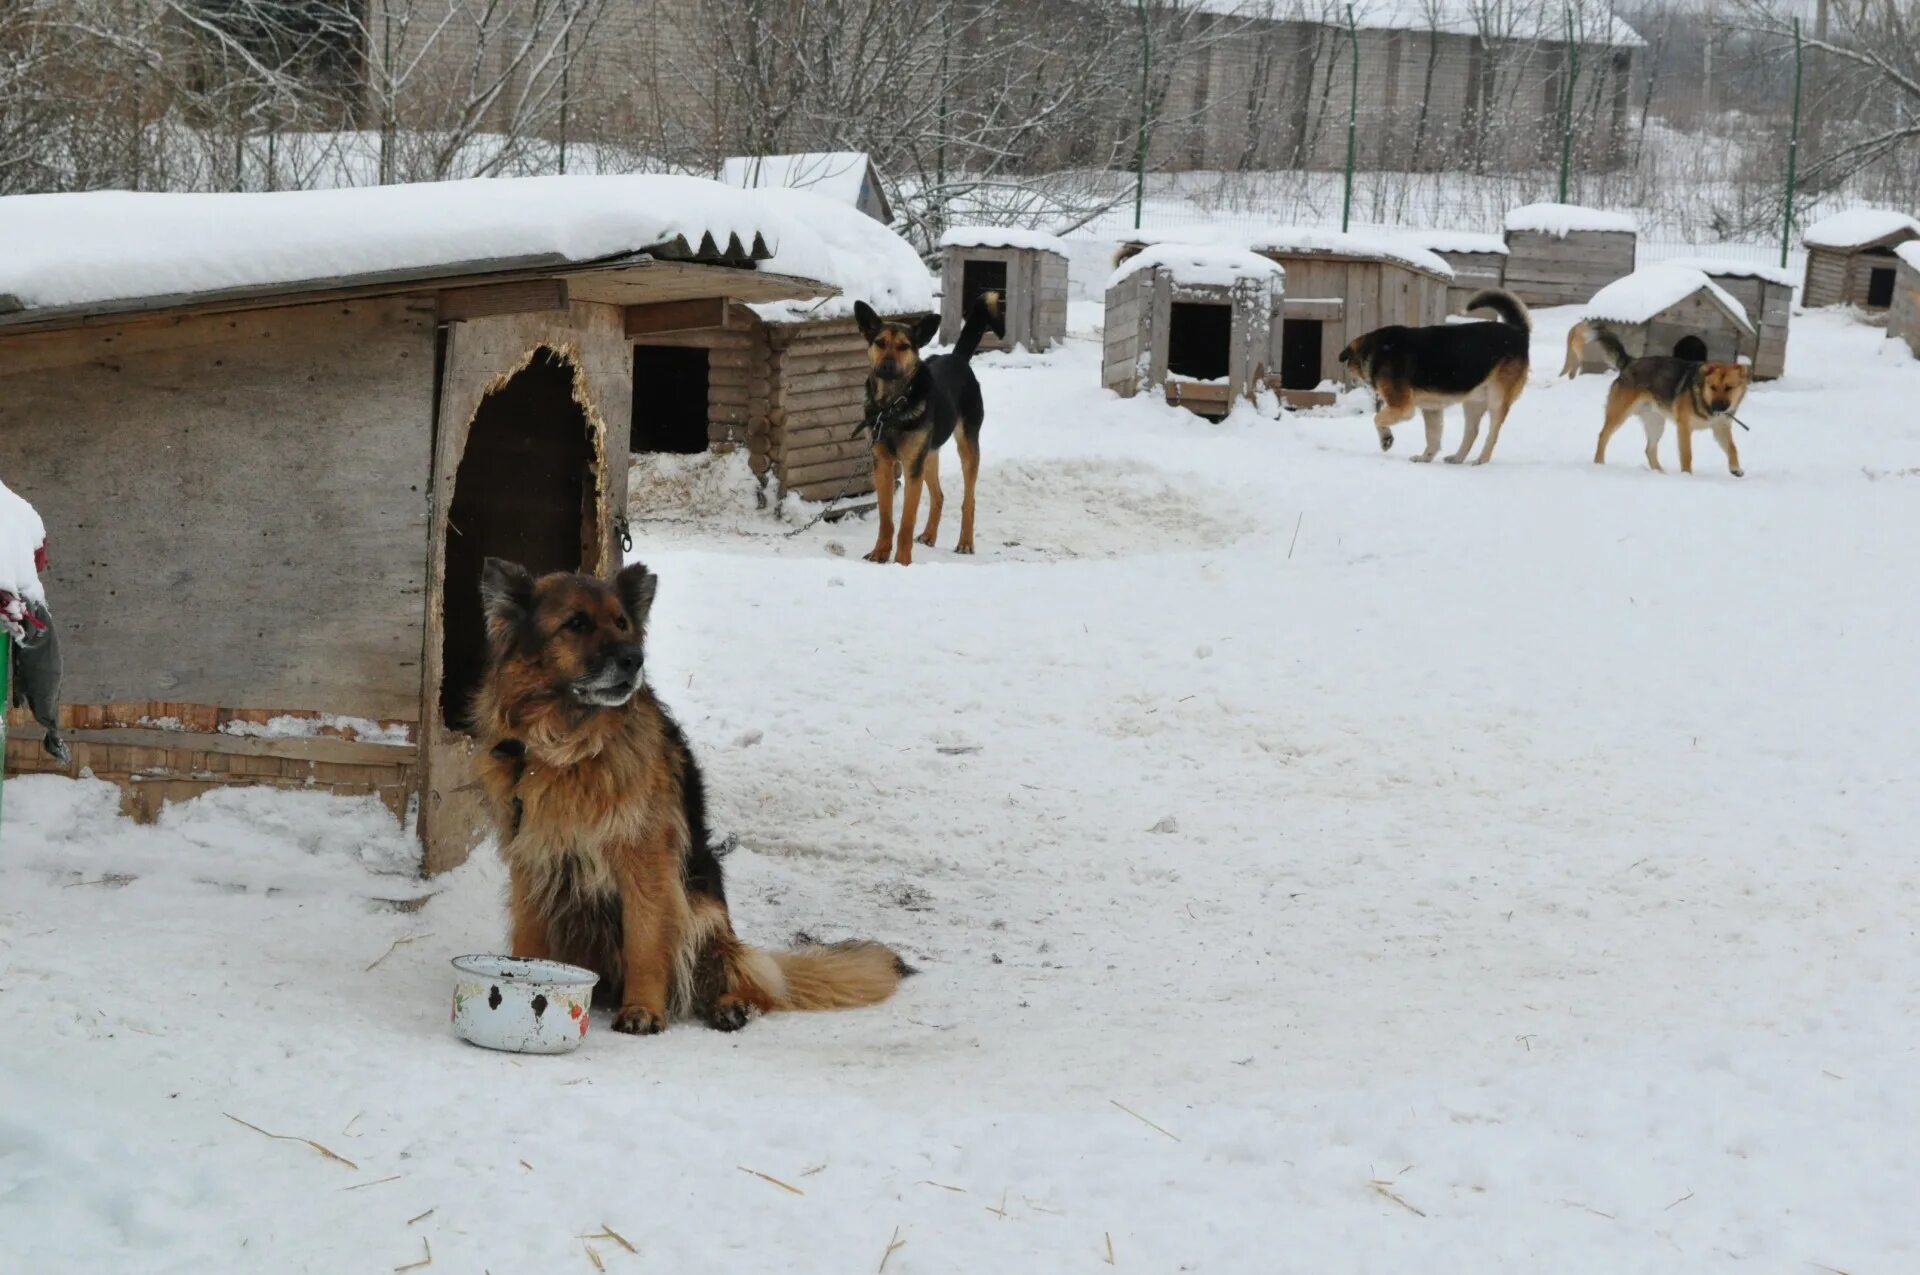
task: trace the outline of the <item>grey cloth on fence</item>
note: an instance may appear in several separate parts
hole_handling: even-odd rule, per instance
[[[62,672],[60,649],[51,615],[42,603],[30,603],[31,609],[46,625],[42,629],[27,628],[27,637],[15,643],[13,704],[25,704],[45,730],[43,745],[46,751],[64,765],[70,761],[69,751],[58,730],[58,693]]]

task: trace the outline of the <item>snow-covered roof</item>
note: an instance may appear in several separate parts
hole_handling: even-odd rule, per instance
[[[1897,256],[1908,265],[1916,270],[1920,270],[1920,238],[1901,244],[1894,249]]]
[[[1216,244],[1161,243],[1150,246],[1120,263],[1105,285],[1111,287],[1138,272],[1156,268],[1166,270],[1174,282],[1185,285],[1228,286],[1242,280],[1277,280],[1284,277],[1284,268],[1270,259],[1245,249]]]
[[[781,155],[729,157],[722,162],[719,181],[734,188],[802,188],[851,206],[862,207],[877,202],[878,208],[867,209],[883,221],[892,219],[868,154],[864,152],[819,152]]]
[[[273,193],[181,194],[110,192],[0,197],[0,321],[13,309],[29,320],[40,311],[175,304],[209,296],[444,278],[516,268],[556,269],[630,260],[641,254],[720,258],[743,265],[772,253],[782,270],[811,278],[835,271],[836,257],[807,214],[709,180],[682,175],[532,177]]]
[[[46,536],[43,520],[31,504],[0,482],[0,592],[33,601],[44,602],[44,595],[38,576],[35,553],[45,544]]]
[[[1911,216],[1890,210],[1869,208],[1855,208],[1830,215],[1806,230],[1802,240],[1807,247],[1846,249],[1867,246],[1892,236],[1905,235],[1920,237],[1920,221]]]
[[[1455,277],[1452,268],[1444,259],[1410,239],[1391,233],[1344,232],[1316,227],[1294,226],[1276,226],[1262,230],[1248,237],[1248,243],[1255,251],[1305,255],[1322,254],[1394,262],[1430,272],[1446,278]]]
[[[904,238],[858,209],[804,189],[769,189],[747,192],[749,197],[765,206],[770,221],[783,227],[779,247],[765,265],[779,272],[820,280],[837,288],[839,294],[820,300],[793,300],[751,305],[751,309],[768,323],[783,323],[850,316],[856,301],[865,301],[881,314],[891,315],[928,312],[936,308],[933,277],[916,251]]]
[[[1705,291],[1728,312],[1749,335],[1753,332],[1751,322],[1742,304],[1699,270],[1686,266],[1663,263],[1642,268],[1603,287],[1587,303],[1582,312],[1585,319],[1626,324],[1643,323],[1697,292]]]
[[[1482,253],[1507,255],[1509,251],[1502,236],[1494,234],[1438,229],[1413,229],[1402,232],[1404,237],[1413,244],[1437,253]]]
[[[949,228],[940,238],[938,246],[942,248],[960,248],[975,247],[1025,249],[1044,251],[1063,256],[1067,256],[1067,247],[1061,238],[1036,230],[1006,226],[965,226]]]
[[[1353,7],[1355,25],[1366,30],[1431,30],[1455,34],[1483,34],[1491,38],[1565,41],[1565,6],[1490,5],[1484,0],[1356,0]],[[1244,18],[1345,26],[1345,10],[1341,5],[1322,0],[1198,0],[1200,9]],[[1627,47],[1643,47],[1644,39],[1603,0],[1573,0],[1576,33],[1583,43]]]
[[[1755,278],[1770,283],[1791,287],[1798,281],[1792,272],[1784,268],[1744,261],[1707,257],[1670,259],[1663,264],[1680,265],[1697,269],[1711,277]]]
[[[1546,202],[1517,207],[1507,213],[1504,223],[1506,231],[1540,232],[1563,238],[1570,233],[1578,231],[1605,231],[1637,233],[1637,224],[1634,218],[1625,214],[1572,205]]]

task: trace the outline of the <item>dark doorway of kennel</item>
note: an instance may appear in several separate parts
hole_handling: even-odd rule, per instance
[[[1283,389],[1313,390],[1321,383],[1323,320],[1287,318],[1283,320],[1282,338],[1281,385]]]
[[[1875,266],[1870,268],[1866,302],[1867,306],[1875,308],[1887,308],[1891,306],[1894,292],[1895,270],[1891,267],[1881,267]]]
[[[1167,369],[1169,375],[1202,380],[1217,380],[1228,376],[1232,327],[1232,308],[1229,304],[1202,302],[1171,302],[1169,319]]]
[[[574,397],[575,366],[552,350],[541,347],[526,366],[482,400],[472,422],[458,466],[448,517],[442,607],[443,616],[440,715],[448,729],[468,729],[471,701],[486,667],[486,635],[479,586],[484,559],[496,557],[519,563],[535,574],[581,568],[595,525],[595,448],[586,414]]]
[[[967,260],[962,267],[962,304],[961,313],[963,321],[975,300],[985,292],[994,291],[1001,293],[1003,307],[1006,302],[1008,269],[1006,261],[986,260]]]
[[[1673,349],[1673,356],[1680,359],[1695,362],[1707,362],[1709,351],[1706,342],[1699,336],[1690,334],[1679,338]]]
[[[630,443],[632,452],[693,454],[705,451],[709,445],[709,352],[706,348],[635,345],[633,353],[633,402]]]

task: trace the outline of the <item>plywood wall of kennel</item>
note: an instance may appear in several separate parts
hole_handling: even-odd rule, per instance
[[[1236,399],[1252,397],[1281,361],[1284,288],[1278,275],[1240,278],[1230,283],[1179,282],[1168,268],[1138,269],[1111,283],[1106,293],[1103,383],[1125,398],[1154,387],[1162,389],[1168,401],[1213,418],[1226,414]]]
[[[1640,322],[1626,322],[1614,317],[1583,316],[1591,328],[1614,333],[1630,357],[1677,355],[1676,347],[1686,338],[1695,338],[1705,345],[1707,361],[1734,362],[1752,346],[1757,333],[1745,316],[1730,309],[1704,287],[1658,310]],[[1582,371],[1590,373],[1612,372],[1612,365],[1599,343],[1590,340],[1585,347]]]
[[[989,228],[960,228],[944,236],[940,342],[950,345],[958,340],[969,305],[984,291],[1001,291],[1005,306],[1005,338],[986,333],[981,346],[988,349],[1020,347],[1041,353],[1065,338],[1067,326],[1068,262],[1065,247],[1057,240],[1023,231],[1003,238]]]
[[[1900,246],[1896,253],[1898,263],[1894,295],[1889,311],[1888,336],[1902,340],[1916,357],[1920,357],[1920,240]]]
[[[1751,362],[1755,380],[1774,380],[1784,375],[1794,286],[1792,276],[1781,268],[1695,258],[1682,263],[1699,269],[1743,306],[1755,333],[1744,341],[1739,353]]]
[[[1341,382],[1344,371],[1338,355],[1353,338],[1391,323],[1418,326],[1445,322],[1452,278],[1442,272],[1382,258],[1256,246],[1255,252],[1281,264],[1287,272],[1283,356],[1275,361],[1283,390],[1310,391],[1327,382]]]
[[[1635,272],[1637,261],[1637,233],[1630,218],[1597,210],[1573,207],[1534,205],[1511,212],[1503,236],[1508,249],[1503,286],[1529,305],[1546,306],[1583,303],[1605,285]]]

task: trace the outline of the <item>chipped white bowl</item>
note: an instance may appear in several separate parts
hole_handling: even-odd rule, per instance
[[[451,962],[458,972],[453,995],[452,1022],[455,1033],[478,1047],[523,1053],[565,1053],[577,1047],[588,1030],[591,995],[600,975],[579,967],[555,961],[477,954],[458,957]]]

